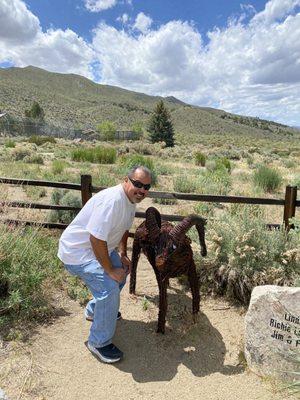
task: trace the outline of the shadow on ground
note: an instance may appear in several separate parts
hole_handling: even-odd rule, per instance
[[[124,319],[119,322],[114,341],[124,352],[125,356],[123,361],[114,365],[119,369],[132,375],[133,379],[138,382],[170,381],[176,376],[178,368],[183,365],[190,370],[193,375],[201,377],[217,372],[227,375],[239,374],[243,372],[243,367],[239,365],[224,365],[224,361],[226,350],[221,334],[210,322],[206,315],[200,312],[197,323],[193,325],[191,315],[185,310],[191,307],[191,299],[184,295],[180,295],[180,304],[178,304],[178,294],[167,294],[170,305],[167,316],[168,323],[165,335],[156,334],[156,321],[147,322],[126,320]],[[156,303],[157,297],[150,300]],[[183,308],[183,313],[178,311]]]

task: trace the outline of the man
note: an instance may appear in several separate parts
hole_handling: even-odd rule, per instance
[[[80,277],[91,291],[93,298],[87,305],[85,311],[86,319],[92,321],[88,342],[88,347],[90,351],[104,362],[109,363],[117,362],[123,357],[123,353],[111,342],[115,332],[117,318],[119,317],[120,291],[125,283],[126,277],[131,269],[131,262],[127,256],[127,241],[130,228],[134,219],[136,204],[142,201],[147,196],[151,183],[151,171],[143,166],[136,166],[129,171],[122,184],[101,191],[92,197],[84,206],[62,235],[59,242],[58,256],[70,273]],[[115,250],[118,246],[119,253]]]

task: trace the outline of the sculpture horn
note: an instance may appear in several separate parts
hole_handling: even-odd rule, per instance
[[[153,242],[157,239],[160,233],[161,229],[161,216],[158,210],[154,207],[149,207],[146,211],[146,227],[148,232],[148,236],[150,241]]]
[[[184,240],[184,237],[188,230],[194,225],[195,225],[198,232],[200,245],[201,247],[201,253],[202,257],[207,255],[207,251],[205,241],[205,228],[206,220],[196,215],[189,215],[171,230],[169,234],[175,242],[180,243]]]

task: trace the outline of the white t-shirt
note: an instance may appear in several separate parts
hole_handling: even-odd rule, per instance
[[[85,205],[63,233],[59,241],[59,245],[58,256],[64,264],[77,265],[85,263],[95,259],[95,255],[92,249],[90,241],[90,234],[99,239],[107,242],[108,250],[109,254],[118,246],[126,230],[129,230],[132,225],[135,213],[136,205],[131,203],[125,193],[122,184],[103,190],[92,197]]]

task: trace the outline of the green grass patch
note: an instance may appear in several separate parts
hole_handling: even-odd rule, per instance
[[[272,192],[278,189],[280,186],[282,182],[282,178],[279,172],[276,170],[272,168],[265,166],[260,166],[258,170],[254,172],[253,180],[255,185],[262,189],[266,192]]]
[[[96,148],[78,148],[71,151],[71,159],[74,161],[80,162],[85,161],[93,163],[104,164],[111,164],[115,163],[117,155],[116,149],[114,148],[94,147]]]

